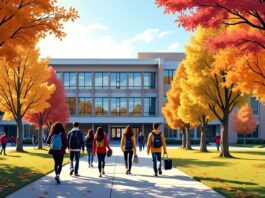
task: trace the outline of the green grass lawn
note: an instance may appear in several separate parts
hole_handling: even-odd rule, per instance
[[[232,155],[236,158],[226,159],[218,157],[218,153],[211,149],[209,153],[201,153],[197,150],[188,151],[181,149],[169,149],[169,155],[173,160],[175,166],[187,174],[206,185],[219,192],[227,197],[265,197],[265,149],[254,149],[235,151],[231,151]]]
[[[48,150],[40,150],[34,149],[36,150],[26,150],[26,152],[22,153],[7,150],[7,156],[0,155],[0,197],[4,197],[9,194],[43,176],[52,171],[53,171],[54,165],[53,161],[52,156],[48,154]],[[64,164],[68,163],[69,159],[68,155],[65,155]]]

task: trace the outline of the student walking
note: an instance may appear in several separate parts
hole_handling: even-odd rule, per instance
[[[2,132],[0,138],[0,140],[2,148],[0,154],[2,155],[3,152],[5,156],[6,154],[6,148],[7,140],[6,133],[4,132]]]
[[[88,159],[88,167],[93,167],[93,147],[94,135],[94,131],[91,129],[90,129],[87,134],[85,138],[85,143],[87,151]]]
[[[49,135],[47,139],[47,144],[51,145],[50,146],[49,154],[53,155],[54,163],[55,179],[58,184],[61,183],[60,179],[60,175],[62,168],[63,161],[65,152],[66,149],[68,144],[65,130],[62,124],[58,122],[57,122],[52,125]]]
[[[79,161],[81,148],[84,153],[84,142],[83,133],[80,131],[78,122],[74,122],[73,124],[73,128],[72,130],[68,132],[68,138],[67,136],[68,141],[68,145],[70,153],[70,175],[73,175],[74,172],[75,176],[79,176],[78,172],[79,168]],[[75,166],[74,163],[74,158],[75,160]]]
[[[215,137],[214,136],[214,141],[216,144],[217,151],[219,151],[220,143],[221,138],[220,137],[218,133],[217,133]]]
[[[144,149],[144,145],[145,141],[144,143],[145,139],[144,141],[144,134],[143,136],[142,132],[140,132],[138,138],[139,151],[145,150]]]
[[[154,174],[156,176],[158,176],[157,172],[160,175],[162,175],[161,162],[161,158],[162,146],[163,148],[164,154],[167,154],[166,149],[166,144],[164,135],[159,129],[158,131],[159,125],[158,123],[154,123],[153,126],[153,131],[149,134],[148,138],[147,149],[147,154],[149,155],[151,150],[152,155]],[[158,169],[157,166],[157,160],[159,163]]]
[[[107,152],[106,149],[107,147],[110,151],[111,149],[108,142],[107,138],[102,128],[100,127],[98,127],[94,138],[93,147],[93,155],[95,156],[97,153],[98,161],[99,177],[102,177],[102,175],[105,175],[105,169],[104,171],[105,166],[105,162],[106,152]]]
[[[124,154],[125,165],[126,171],[126,175],[131,174],[132,162],[133,154],[136,155],[136,141],[135,136],[131,127],[129,126],[127,126],[124,133],[123,133],[121,141],[121,149]]]
[[[32,144],[34,149],[35,149],[36,143],[36,137],[34,133],[32,136]]]
[[[16,140],[15,136],[12,135],[10,138],[11,144],[11,146],[15,146],[16,144]]]

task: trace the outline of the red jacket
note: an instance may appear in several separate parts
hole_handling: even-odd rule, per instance
[[[61,134],[62,138],[62,146],[61,150],[57,151],[56,149],[56,151],[51,149],[49,150],[49,154],[55,154],[55,155],[57,154],[58,155],[67,153],[65,151],[68,145],[66,134]],[[50,144],[51,142],[51,138],[53,137],[49,135],[47,139],[47,144]]]
[[[0,138],[1,145],[2,144],[6,144],[7,143],[7,139],[6,135],[2,135]]]
[[[108,140],[105,134],[104,136],[104,147],[97,147],[97,137],[94,137],[93,146],[93,155],[97,155],[95,154],[100,153],[105,154],[107,152],[106,148],[111,149],[109,146]]]
[[[220,136],[216,136],[214,139],[214,142],[220,144],[220,138],[221,140]]]

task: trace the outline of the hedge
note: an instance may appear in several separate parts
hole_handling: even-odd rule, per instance
[[[238,139],[237,142],[238,144],[242,144],[246,143],[247,144],[265,144],[265,139],[249,139],[245,138],[247,139]]]

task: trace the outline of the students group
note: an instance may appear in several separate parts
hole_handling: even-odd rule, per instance
[[[57,122],[52,125],[47,141],[50,146],[49,154],[53,156],[54,161],[55,179],[58,184],[60,183],[60,175],[62,168],[63,161],[66,150],[68,147],[70,154],[70,175],[79,176],[78,172],[79,168],[79,161],[81,149],[84,153],[85,146],[86,147],[88,158],[88,167],[93,167],[93,156],[97,155],[98,161],[99,178],[105,175],[105,160],[106,154],[109,158],[112,154],[112,150],[109,145],[107,137],[102,128],[98,127],[95,132],[91,129],[88,131],[86,136],[84,137],[82,132],[79,128],[79,122],[73,122],[73,128],[67,134],[62,124]],[[147,144],[147,154],[152,153],[153,166],[154,172],[154,176],[162,175],[161,153],[163,147],[164,154],[167,154],[166,149],[166,144],[164,134],[158,130],[160,124],[154,123],[153,126],[153,131],[149,134]],[[133,156],[137,159],[136,142],[136,138],[134,133],[131,127],[127,126],[122,136],[121,141],[121,149],[124,155],[126,174],[131,174]],[[138,137],[139,149],[140,151],[144,149],[144,135],[140,133]]]

